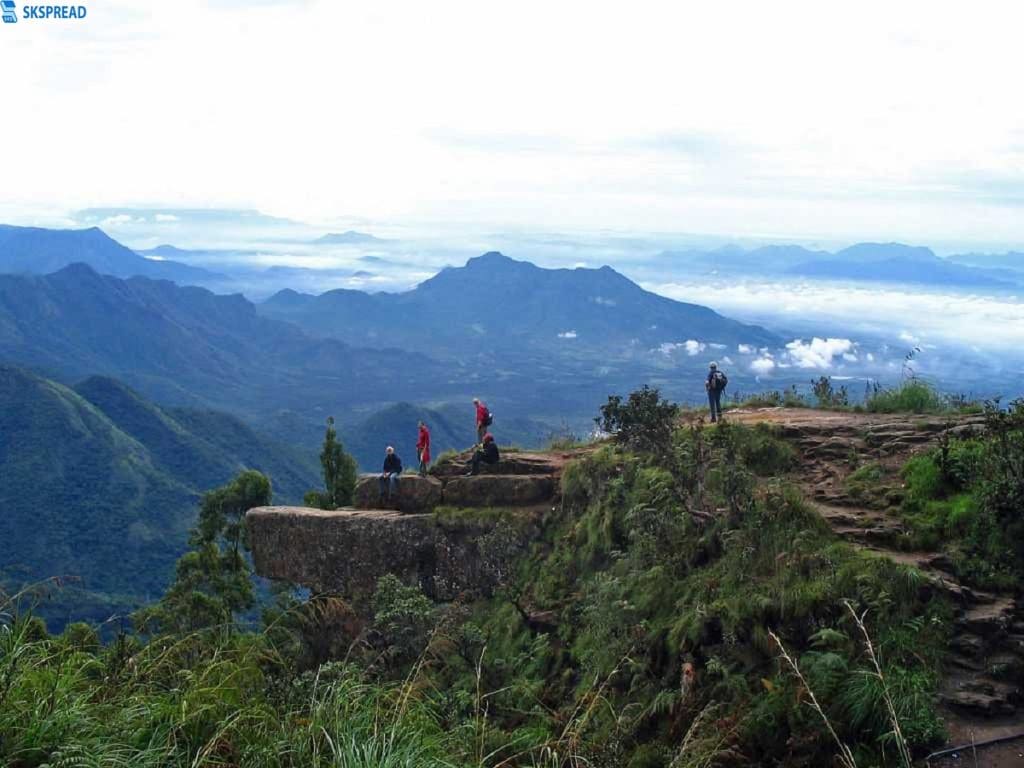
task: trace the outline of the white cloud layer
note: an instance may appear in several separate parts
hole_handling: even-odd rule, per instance
[[[0,56],[5,103],[17,111],[4,124],[6,152],[0,189],[0,217],[132,203],[244,206],[308,220],[353,216],[414,222],[704,232],[770,237],[893,238],[933,242],[939,239],[1024,241],[1024,101],[1019,97],[1019,31],[1024,25],[1024,4],[964,4],[951,0],[865,1],[852,6],[806,0],[784,3],[669,3],[641,0],[628,5],[524,0],[513,9],[477,2],[282,0],[275,2],[103,0],[79,22],[21,23],[4,28]]]
[[[853,286],[820,282],[724,281],[709,287],[708,283],[683,282],[643,285],[649,289],[678,300],[709,302],[713,308],[725,315],[764,323],[774,327],[810,329],[824,324],[855,336],[868,334],[901,340],[906,345],[941,342],[959,346],[1019,352],[1024,346],[1024,297],[921,289],[889,288],[883,285]],[[751,350],[740,347],[741,354]]]

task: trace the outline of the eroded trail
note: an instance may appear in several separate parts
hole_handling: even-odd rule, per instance
[[[904,493],[899,469],[915,453],[935,446],[943,435],[967,436],[982,428],[981,416],[953,417],[864,414],[783,408],[741,409],[727,413],[727,420],[750,425],[772,423],[798,450],[801,464],[795,476],[809,501],[837,534],[863,548],[920,570],[934,587],[949,596],[957,612],[941,699],[952,745],[1024,733],[1024,695],[1008,673],[1024,669],[1024,606],[1014,593],[976,590],[957,579],[948,556],[940,551],[916,551],[899,512]],[[855,471],[870,464],[871,482],[858,482]],[[978,765],[1004,765],[993,752],[987,759],[979,759]],[[1024,764],[1019,756],[1014,764]]]

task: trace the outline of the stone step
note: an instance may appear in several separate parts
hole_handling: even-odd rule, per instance
[[[1015,608],[1015,602],[1013,598],[1004,596],[992,602],[975,605],[966,610],[955,619],[955,624],[958,629],[963,630],[985,637],[991,637],[1005,631],[1010,624]]]
[[[523,452],[503,452],[497,465],[481,464],[480,475],[538,475],[553,476],[559,473],[570,455]],[[430,474],[443,480],[465,475],[474,451],[467,451],[439,463],[431,469]]]
[[[408,514],[428,513],[443,503],[443,484],[439,479],[432,477],[424,477],[409,473],[399,477],[397,494],[388,499],[380,500],[379,474],[368,474],[360,476],[356,485],[353,500],[354,506],[363,509],[392,509]]]
[[[474,476],[459,475],[442,478],[430,476],[423,477],[413,474],[403,475],[399,478],[397,494],[381,499],[379,475],[369,474],[359,477],[354,494],[354,506],[363,509],[382,509],[395,510],[408,514],[428,513],[441,506],[470,508],[493,507],[516,507],[537,505],[553,500],[557,490],[556,478],[550,474],[482,474]]]
[[[983,657],[985,648],[985,642],[983,638],[975,634],[967,632],[963,632],[956,635],[950,640],[949,645],[950,649],[955,653],[965,658],[975,660],[979,660]]]
[[[555,492],[555,484],[550,476],[536,475],[476,475],[478,476],[452,478],[445,483],[443,491],[443,501],[445,505],[459,507],[499,507],[536,505],[552,499]]]
[[[968,691],[958,691],[940,695],[940,700],[949,707],[964,713],[982,716],[987,718],[1010,715],[1016,713],[1016,706],[1002,697]]]
[[[981,673],[985,667],[977,658],[964,655],[958,652],[952,652],[947,660],[949,665],[965,672]]]

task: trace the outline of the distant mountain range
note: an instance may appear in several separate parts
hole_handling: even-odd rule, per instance
[[[321,245],[362,245],[381,244],[390,242],[372,235],[352,230],[341,233],[329,233],[313,240],[311,243]]]
[[[8,585],[29,583],[52,576],[74,576],[54,602],[42,605],[43,614],[59,622],[66,617],[102,619],[161,593],[171,575],[174,561],[184,551],[201,492],[224,483],[243,468],[256,468],[271,475],[277,501],[299,502],[304,491],[319,484],[319,468],[312,449],[305,455],[260,435],[233,416],[204,410],[161,408],[114,379],[93,376],[71,388],[17,367],[0,365],[0,542],[0,582]]]
[[[61,230],[0,225],[0,273],[27,274],[49,274],[75,263],[86,263],[98,272],[119,277],[139,276],[170,280],[180,284],[202,283],[223,280],[224,276],[207,270],[168,260],[147,259],[112,239],[97,227],[79,230]]]
[[[793,276],[816,279],[868,282],[903,283],[955,287],[963,286],[1014,289],[1024,285],[1024,275],[1007,266],[1013,263],[1012,254],[997,256],[985,254],[969,254],[961,256],[939,257],[930,248],[894,243],[860,243],[833,253],[791,245],[771,245],[748,250],[735,246],[727,246],[709,251],[698,250],[670,251],[660,254],[663,260],[671,259],[677,269],[698,268],[703,271],[750,275]]]
[[[137,277],[126,280],[100,275],[87,266],[78,263],[46,276],[0,275],[0,359],[34,367],[66,381],[92,374],[116,376],[158,402],[217,408],[260,419],[261,423],[293,410],[300,412],[315,434],[326,415],[345,412],[353,406],[410,399],[427,389],[438,394],[457,389],[460,373],[456,366],[439,364],[418,353],[384,349],[356,349],[338,340],[313,338],[291,324],[258,315],[254,306],[240,295],[218,296],[204,289]]]
[[[915,247],[894,243],[885,244],[863,243],[841,250],[831,257],[819,257],[790,267],[787,272],[791,274],[817,278],[912,283],[959,286],[965,285],[1012,288],[1015,284],[1004,275],[982,268],[960,264],[941,258],[925,247]]]
[[[492,252],[469,260],[464,267],[448,267],[407,293],[368,293],[351,290],[334,290],[315,296],[285,289],[258,306],[261,314],[291,321],[312,333],[346,339],[357,345],[378,344],[421,350],[450,360],[483,351],[492,353],[498,365],[507,355],[544,352],[576,357],[583,354],[597,355],[602,359],[632,357],[668,342],[680,343],[689,339],[732,346],[742,343],[758,346],[779,344],[780,339],[769,331],[721,316],[707,307],[675,301],[645,290],[611,268],[545,269]]]

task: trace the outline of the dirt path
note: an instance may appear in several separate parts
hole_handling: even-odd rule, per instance
[[[796,476],[809,502],[840,536],[865,549],[920,570],[935,588],[949,596],[956,610],[954,633],[940,699],[952,746],[1024,733],[1024,698],[1018,686],[1008,681],[1008,671],[1024,669],[1024,608],[1012,593],[995,593],[974,589],[960,582],[952,571],[952,563],[942,551],[914,551],[899,512],[904,493],[899,469],[913,454],[933,447],[945,432],[957,437],[980,430],[983,418],[868,414],[785,408],[762,408],[728,411],[725,420],[749,425],[771,423],[798,449],[801,464]],[[978,749],[976,764],[973,753],[935,763],[987,766],[1024,765],[1020,743]],[[868,466],[871,480],[858,483],[855,471]]]

